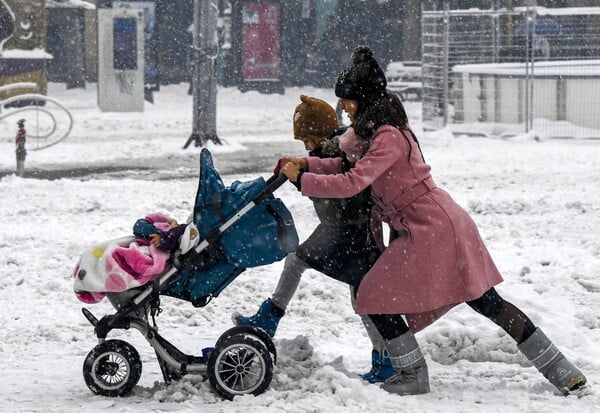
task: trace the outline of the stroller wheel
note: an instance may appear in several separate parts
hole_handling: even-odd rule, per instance
[[[273,374],[273,362],[271,356],[264,343],[254,336],[240,334],[224,338],[218,344],[209,356],[208,363],[208,377],[212,386],[219,395],[230,400],[237,395],[251,394],[258,395],[265,391],[271,382]]]
[[[242,325],[238,326],[235,326],[231,328],[224,332],[216,342],[215,347],[219,347],[223,341],[235,335],[250,335],[257,339],[265,345],[270,353],[274,364],[278,363],[277,362],[277,352],[274,344],[270,336],[263,330],[257,327],[252,326],[248,325]]]
[[[113,397],[122,396],[130,392],[137,383],[141,377],[142,365],[138,352],[133,346],[126,342],[121,340],[109,340],[94,347],[88,354],[83,365],[83,371],[84,379],[89,389],[94,393],[99,395]]]

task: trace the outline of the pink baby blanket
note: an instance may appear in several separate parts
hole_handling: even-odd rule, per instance
[[[78,299],[88,304],[100,302],[108,292],[119,292],[141,286],[163,274],[169,267],[168,261],[170,256],[169,252],[157,249],[146,241],[130,236],[106,241],[89,247],[84,253],[77,264],[74,273],[74,290]]]

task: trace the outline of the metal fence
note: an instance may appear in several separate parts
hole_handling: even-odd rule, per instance
[[[600,103],[600,7],[572,8],[546,8],[533,6],[498,10],[444,10],[422,11],[422,80],[423,122],[425,129],[434,130],[447,126],[457,133],[512,136],[532,131],[542,137],[600,137],[600,117],[596,114]]]

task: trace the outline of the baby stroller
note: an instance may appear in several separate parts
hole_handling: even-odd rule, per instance
[[[204,307],[247,268],[269,264],[282,259],[298,246],[298,238],[291,214],[280,199],[274,198],[273,194],[287,179],[283,176],[273,176],[267,182],[262,177],[245,183],[236,181],[229,187],[225,187],[213,165],[210,152],[204,148],[200,155],[200,178],[192,220],[199,232],[199,244],[183,254],[180,250],[170,254],[166,271],[142,285],[117,291],[82,291],[82,281],[94,271],[82,256],[74,271],[74,286],[76,294],[100,294],[109,300],[117,312],[98,319],[87,308],[82,308],[83,314],[94,327],[99,343],[88,353],[83,365],[83,377],[89,389],[96,394],[113,397],[124,395],[131,391],[140,379],[142,366],[139,354],[133,346],[125,341],[106,338],[112,330],[133,328],[139,331],[154,349],[164,380],[168,383],[190,373],[206,376],[216,393],[229,400],[236,395],[251,394],[256,395],[265,391],[271,382],[276,356],[276,349],[269,336],[261,329],[248,326],[233,327],[220,336],[212,349],[203,349],[202,355],[189,355],[182,352],[158,333],[155,317],[160,311],[160,296],[165,295],[188,301],[195,307]]]

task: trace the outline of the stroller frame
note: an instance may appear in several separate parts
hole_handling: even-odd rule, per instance
[[[160,311],[160,297],[162,288],[170,282],[180,269],[199,260],[203,263],[202,253],[219,239],[223,233],[256,205],[267,198],[288,179],[284,176],[273,175],[267,182],[267,186],[256,197],[218,227],[209,233],[199,244],[184,255],[175,254],[172,258],[172,268],[158,278],[140,287],[117,293],[107,293],[107,297],[117,311],[99,319],[86,308],[82,308],[82,313],[93,326],[99,343],[88,353],[83,366],[83,373],[86,384],[94,393],[111,397],[122,396],[130,392],[140,379],[142,367],[139,355],[133,346],[122,340],[107,340],[108,334],[115,329],[137,329],[154,350],[165,382],[169,383],[187,374],[199,374],[207,378],[218,395],[230,400],[236,395],[251,394],[257,395],[265,391],[270,384],[277,356],[275,347],[269,335],[262,329],[250,326],[237,326],[229,329],[219,337],[213,349],[203,349],[201,356],[185,354],[158,333],[155,317]],[[204,306],[212,299],[212,295],[200,302],[191,302],[196,306]],[[228,284],[241,273],[244,269],[227,278],[224,282]]]

